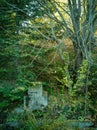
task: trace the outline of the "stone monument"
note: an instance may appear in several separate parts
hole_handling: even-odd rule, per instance
[[[34,82],[32,88],[31,86],[28,90],[28,95],[29,99],[28,102],[28,106],[27,106],[29,110],[30,111],[37,110],[41,110],[47,106],[48,104],[48,98],[47,100],[48,96],[47,98],[47,92],[44,92],[43,90],[42,83],[40,82]],[[26,106],[24,103],[24,108]]]

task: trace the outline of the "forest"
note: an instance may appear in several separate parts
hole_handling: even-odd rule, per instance
[[[0,130],[97,130],[97,56],[97,0],[0,0]]]

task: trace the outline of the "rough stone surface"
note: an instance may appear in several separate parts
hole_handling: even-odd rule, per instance
[[[20,114],[24,112],[24,109],[20,107],[21,108],[18,107],[16,108],[15,108],[13,112],[17,114]]]
[[[48,105],[47,96],[47,92],[43,92],[43,90],[42,86],[40,86],[33,88],[29,88],[28,92],[29,100],[28,104],[28,108],[30,111],[37,110],[41,110],[42,109]]]

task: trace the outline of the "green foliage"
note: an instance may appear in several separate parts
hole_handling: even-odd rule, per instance
[[[87,84],[87,77],[89,74],[88,65],[88,61],[87,60],[83,60],[83,62],[81,66],[78,71],[77,76],[78,74],[77,80],[73,87],[73,92],[77,94],[79,94],[79,92],[83,91],[84,92],[85,87],[89,85],[89,80]]]
[[[62,109],[67,102],[67,108],[64,108],[66,119],[70,118],[77,119],[84,119],[84,112],[86,101],[88,105],[87,114],[93,113],[95,119],[97,118],[97,112],[97,99],[97,66],[93,65],[89,71],[88,68],[88,60],[83,60],[83,56],[88,59],[91,57],[92,49],[94,42],[95,44],[94,35],[94,26],[95,18],[91,21],[92,16],[91,11],[95,17],[95,12],[96,4],[93,6],[91,2],[89,1],[88,5],[85,2],[85,7],[82,13],[76,10],[80,9],[80,6],[73,6],[78,3],[73,1],[69,3],[69,13],[65,4],[58,3],[50,0],[48,1],[44,0],[40,1],[32,0],[1,0],[0,7],[0,24],[1,22],[0,31],[0,79],[2,82],[0,80],[0,111],[9,108],[13,107],[23,101],[23,97],[27,89],[27,87],[32,86],[33,82],[39,80],[39,81],[48,82],[48,83],[44,85],[47,91],[53,95],[54,93],[57,97],[58,92],[53,90],[61,89],[62,86],[62,91],[57,90],[61,94],[67,93],[66,97],[62,96],[58,97],[57,105]],[[73,43],[73,45],[75,53],[75,57],[74,62],[78,58],[82,58],[81,63],[79,68],[75,79],[72,78],[74,73],[71,69],[73,65],[70,63],[69,54],[68,50],[62,54],[64,58],[64,66],[58,66],[56,60],[58,60],[53,57],[51,61],[51,56],[53,56],[53,52],[55,51],[53,47],[49,49],[49,47],[45,48],[41,45],[43,38],[48,39],[53,39],[59,41],[65,38],[65,35],[69,37]],[[65,127],[63,124],[63,116],[61,116],[56,119],[47,118],[51,113],[48,112],[44,117],[42,124],[39,129],[55,129],[55,127],[62,128],[61,125]],[[38,122],[35,116],[27,113],[21,117],[21,122],[23,123],[24,129],[37,129]],[[55,74],[56,75],[58,83],[60,82],[60,86],[58,86],[56,80],[54,84],[56,86],[52,89],[49,83],[52,79],[53,82]],[[65,19],[65,13],[70,14],[71,13],[70,19]],[[49,22],[50,20],[49,18],[52,18],[52,22],[54,22],[51,27]],[[58,67],[57,72],[58,73],[54,73],[56,67]],[[44,45],[45,44],[49,44],[49,41],[45,41]],[[79,0],[78,4],[80,5],[81,0]],[[92,8],[87,8],[89,6],[94,7]],[[81,51],[81,55],[79,55],[79,51]],[[46,58],[50,57],[50,61]],[[88,52],[88,48],[91,52],[91,53]],[[67,26],[71,24],[71,27]],[[77,53],[75,50],[79,50]],[[78,18],[79,20],[75,22]],[[63,8],[66,7],[66,10]],[[53,106],[55,105],[54,101]],[[72,13],[74,16],[73,18]],[[40,43],[36,42],[39,41]],[[52,63],[56,62],[55,64]]]
[[[57,80],[62,84],[63,91],[66,86],[69,90],[70,92],[72,89],[72,84],[73,82],[71,78],[70,79],[69,66],[69,54],[66,52],[65,51],[63,55],[65,60],[64,67],[63,68],[61,67],[58,68],[58,70],[62,77],[61,78],[60,80],[57,76]]]
[[[57,78],[58,81],[61,82],[62,85],[68,87],[69,89],[72,88],[70,92],[72,93],[72,92],[77,94],[79,91],[80,93],[83,88],[84,90],[85,85],[89,85],[90,83],[88,80],[88,84],[86,83],[87,79],[87,77],[89,74],[88,65],[88,61],[87,60],[83,60],[83,62],[77,73],[77,77],[76,82],[73,86],[73,80],[69,77],[71,77],[69,73],[69,69],[68,66],[69,66],[67,54],[65,59],[67,59],[65,62],[65,64],[63,68],[61,68],[60,66],[59,71],[61,74],[62,78],[61,79]]]
[[[91,81],[91,84],[89,86],[89,90],[91,102],[89,105],[91,111],[94,116],[94,118],[96,121],[97,123],[97,65],[95,64],[94,66],[93,64],[90,70],[89,81]]]
[[[88,62],[87,60],[83,60],[83,62],[79,69],[77,74],[77,78],[75,83],[72,83],[75,81],[71,80],[70,75],[67,74],[69,74],[68,63],[69,62],[66,62],[64,67],[62,68],[58,68],[61,70],[59,71],[62,77],[60,78],[61,79],[57,78],[59,82],[60,82],[63,87],[61,87],[65,89],[63,89],[63,93],[66,89],[67,86],[68,90],[67,92],[69,97],[68,103],[69,101],[70,103],[71,108],[68,114],[68,111],[67,113],[67,117],[71,118],[70,117],[72,114],[72,118],[76,119],[80,119],[84,120],[85,116],[85,104],[89,104],[87,106],[87,115],[89,115],[92,113],[90,111],[91,101],[90,97],[91,93],[88,89],[91,84],[90,80],[89,79],[90,70],[89,72],[88,68]],[[66,58],[68,59],[67,56]],[[71,86],[71,90],[70,88]]]
[[[10,106],[12,106],[12,107],[17,104],[17,100],[19,105],[19,102],[23,101],[23,96],[27,89],[26,87],[22,86],[20,87],[13,82],[14,83],[11,83],[7,81],[1,82],[0,80],[0,101],[1,99],[0,106],[0,111],[4,109],[6,109],[6,107],[10,109]]]
[[[42,117],[37,116],[39,117],[37,117],[35,113],[29,113],[29,112],[27,109],[26,111],[18,116],[13,114],[9,115],[9,117],[7,121],[9,122],[13,121],[17,121],[15,120],[19,121],[21,128],[21,130],[23,129],[32,130],[32,129],[35,130],[79,130],[79,128],[75,127],[72,125],[71,126],[72,121],[66,121],[64,117],[64,115],[60,115],[59,117],[55,118],[53,117],[52,119],[51,111],[46,111],[46,113],[43,113]],[[38,110],[37,113],[39,113]]]

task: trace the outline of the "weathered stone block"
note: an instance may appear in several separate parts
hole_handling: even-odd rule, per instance
[[[47,106],[48,104],[47,96],[47,92],[43,92],[42,84],[40,82],[36,82],[36,87],[34,82],[34,86],[28,89],[28,94],[29,98],[28,105],[28,109],[31,111],[36,110],[40,110]]]

